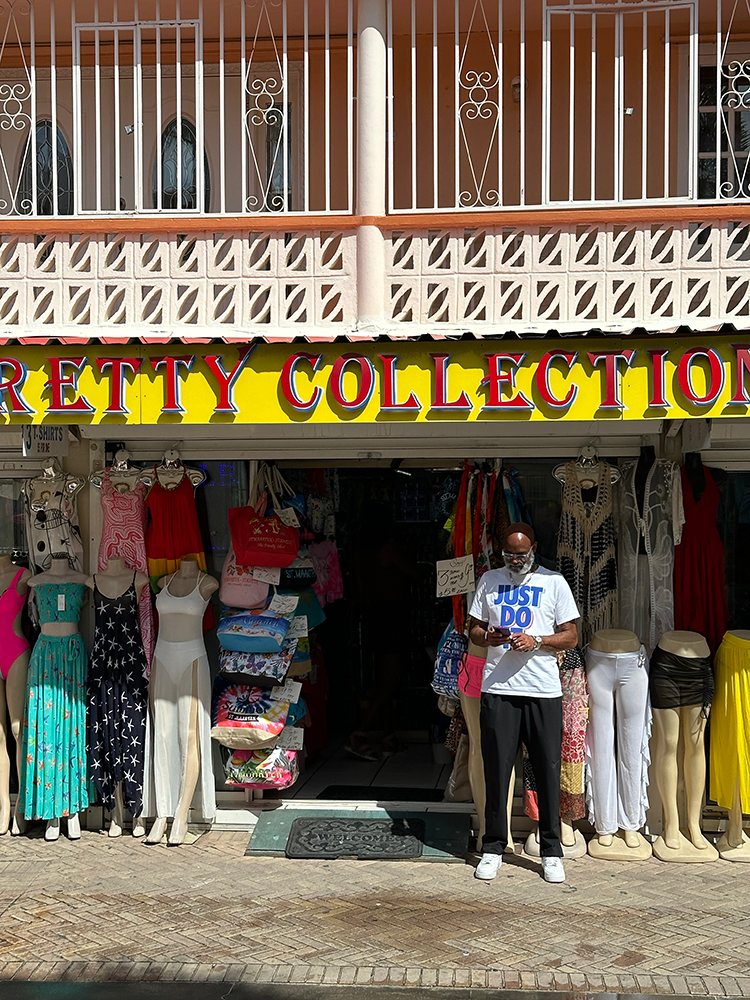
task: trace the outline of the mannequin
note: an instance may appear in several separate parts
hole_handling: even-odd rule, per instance
[[[717,686],[713,709],[711,741],[711,794],[721,806],[729,808],[728,826],[717,845],[720,857],[726,860],[746,863],[750,862],[750,839],[743,829],[743,805],[747,808],[747,776],[742,774],[742,767],[747,754],[748,734],[745,723],[746,715],[745,680],[750,672],[750,630],[734,630],[726,633],[715,660]],[[736,777],[732,783],[733,773]]]
[[[164,454],[161,464],[150,469],[144,469],[140,474],[139,479],[149,487],[158,482],[163,487],[168,490],[176,488],[185,476],[189,478],[194,488],[202,484],[205,480],[205,474],[202,470],[188,467],[183,464],[178,449],[169,449]]]
[[[596,487],[599,480],[600,462],[596,448],[592,444],[581,448],[574,466],[575,473],[582,490],[592,489]],[[567,472],[570,463],[561,463],[553,469],[552,475],[562,484],[566,483]],[[621,477],[620,471],[615,466],[609,466],[610,484],[615,484]]]
[[[174,816],[167,843],[172,847],[185,843],[189,812],[195,795],[199,795],[204,818],[213,819],[216,809],[211,759],[210,728],[210,676],[203,638],[202,621],[206,605],[219,586],[215,579],[201,571],[196,559],[184,556],[178,570],[159,581],[160,591],[157,601],[159,616],[159,633],[152,666],[150,698],[150,715],[153,732],[147,740],[146,773],[150,774],[149,762],[153,760],[153,804],[156,810],[156,819],[145,840],[147,844],[160,843],[166,831],[169,815]],[[152,816],[150,795],[143,809]],[[179,774],[175,769],[175,763],[179,763]]]
[[[145,737],[145,717],[147,709],[147,683],[145,679],[145,655],[140,665],[135,656],[144,647],[137,621],[137,606],[149,578],[143,573],[134,573],[121,557],[107,560],[104,570],[87,579],[86,584],[94,592],[96,628],[88,679],[89,706],[88,745],[89,770],[112,814],[108,835],[112,839],[122,835],[125,808],[122,779],[114,787],[98,786],[104,774],[108,780],[113,772],[126,773],[129,781],[133,781],[136,762],[140,764],[140,790],[143,784],[142,767]],[[145,836],[144,820],[140,814],[133,818],[133,837]],[[113,615],[116,626],[113,635],[109,634],[107,626]],[[134,592],[132,605],[126,598],[132,586]],[[128,751],[132,755],[122,762]]]
[[[134,490],[141,476],[142,470],[138,467],[131,465],[130,461],[131,457],[130,452],[125,449],[119,449],[115,454],[113,462],[108,471],[110,480],[115,490],[120,493],[125,493]],[[98,489],[102,486],[103,476],[102,472],[93,472],[89,478],[90,483]]]
[[[655,774],[662,803],[664,827],[663,835],[657,838],[653,846],[654,854],[661,860],[671,862],[704,862],[718,860],[718,852],[703,835],[701,828],[701,815],[706,776],[704,737],[711,694],[706,690],[703,703],[681,704],[667,708],[657,707],[665,695],[658,695],[659,678],[655,665],[657,658],[655,653],[651,667],[651,686],[656,735]],[[657,649],[689,661],[710,658],[710,649],[704,637],[695,632],[671,631],[662,635]],[[681,730],[684,744],[684,771],[687,802],[687,828],[681,831],[677,797],[678,753]],[[711,674],[710,685],[712,692],[713,682]]]
[[[85,597],[86,575],[71,568],[66,552],[51,557],[50,570],[29,578],[28,584],[36,593],[41,625],[41,635],[34,648],[29,665],[24,731],[20,798],[25,819],[48,819],[45,840],[58,840],[62,816],[66,815],[69,840],[81,839],[78,810],[89,806],[85,756],[85,700],[86,652],[77,627]],[[49,785],[41,779],[43,774],[60,772],[60,762],[54,758],[55,750],[44,745],[43,730],[61,731],[69,748],[68,759],[61,763],[68,771],[65,787],[54,779]]]
[[[78,521],[76,497],[85,484],[85,478],[65,474],[55,458],[44,460],[41,466],[41,475],[26,481],[22,488],[30,562],[37,571],[49,570],[53,554],[66,554],[71,566],[80,572],[83,567],[83,547]]]
[[[651,723],[646,653],[637,636],[631,631],[611,629],[595,632],[588,649],[586,662],[590,696],[587,754],[591,778],[591,820],[597,832],[588,845],[588,854],[598,859],[619,861],[644,860],[652,856],[651,846],[638,831],[645,822],[644,800],[646,783],[647,749]]]
[[[8,756],[5,727],[7,715],[10,715],[11,729],[16,745],[16,757],[17,773],[21,775],[21,727],[23,722],[27,674],[30,654],[30,648],[22,630],[22,615],[28,592],[28,581],[31,575],[30,570],[13,565],[10,555],[0,555],[0,630],[3,638],[0,647],[4,652],[4,657],[0,657],[0,836],[7,834],[10,824],[10,761]],[[19,808],[19,797],[14,808],[12,834],[19,834],[22,830],[23,822]]]

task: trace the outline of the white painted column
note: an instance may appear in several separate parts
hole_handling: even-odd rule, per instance
[[[361,216],[384,216],[386,211],[386,130],[387,32],[386,0],[358,0],[357,45],[357,214]],[[384,326],[386,309],[385,241],[381,228],[373,225],[362,225],[357,232],[357,263],[358,329],[375,329]]]

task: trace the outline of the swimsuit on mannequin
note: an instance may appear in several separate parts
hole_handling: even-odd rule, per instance
[[[21,774],[21,741],[20,736],[24,713],[26,684],[30,650],[29,644],[22,632],[22,613],[28,594],[28,580],[31,575],[29,569],[15,567],[8,555],[1,555],[0,560],[0,636],[0,836],[7,833],[10,825],[10,761],[7,750],[6,717],[10,716],[12,734],[16,744],[16,759],[17,773]],[[13,835],[21,832],[23,823],[17,798],[13,818]]]
[[[588,850],[592,857],[607,860],[645,860],[653,854],[651,847],[638,831],[645,824],[647,803],[648,746],[651,727],[651,714],[649,706],[649,681],[646,652],[635,633],[624,630],[602,630],[594,633],[586,653],[586,666],[589,689],[589,722],[586,747],[590,776],[589,814],[597,834],[589,841]]]
[[[750,800],[750,769],[747,765],[750,748],[750,631],[737,630],[726,633],[716,655],[716,690],[713,702],[711,721],[711,740],[710,793],[719,805],[729,810],[729,821],[727,829],[717,844],[720,856],[727,861],[750,862],[750,840],[743,830],[743,810],[747,811]]]
[[[651,665],[651,694],[656,734],[655,773],[663,810],[663,834],[654,841],[653,852],[661,860],[671,862],[705,862],[718,860],[718,853],[703,835],[701,829],[702,807],[706,776],[704,741],[707,713],[708,678],[703,664],[710,663],[710,650],[704,637],[695,632],[671,631],[661,637]],[[681,830],[678,803],[678,754],[681,730],[684,744],[684,774],[687,805],[687,827]]]
[[[216,812],[214,780],[211,761],[210,710],[211,695],[209,666],[202,631],[202,622],[207,603],[219,585],[215,579],[201,572],[195,559],[184,558],[176,572],[160,581],[162,588],[156,603],[159,614],[159,632],[153,660],[150,691],[151,723],[147,730],[144,813],[157,817],[144,842],[160,843],[166,831],[168,817],[174,817],[168,840],[170,847],[185,843],[189,810],[195,796],[195,808],[205,819],[212,820]],[[148,778],[154,780],[152,790]]]
[[[104,805],[112,814],[108,837],[118,837],[122,834],[125,806],[133,817],[133,837],[142,837],[146,832],[142,817],[143,777],[148,696],[148,683],[145,677],[146,660],[138,618],[138,605],[141,593],[147,590],[148,576],[131,571],[123,558],[112,558],[106,562],[104,569],[86,581],[94,593],[95,631],[87,681],[88,710],[87,717],[87,751],[90,774]]]
[[[48,819],[45,840],[58,840],[61,817],[67,817],[68,839],[80,839],[79,812],[89,804],[85,746],[86,716],[85,685],[87,666],[86,651],[77,627],[86,596],[85,575],[70,568],[67,554],[52,556],[50,570],[32,577],[27,584],[35,589],[41,625],[41,634],[32,651],[28,673],[19,798],[25,819]]]

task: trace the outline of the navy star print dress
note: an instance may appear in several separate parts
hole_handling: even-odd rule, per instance
[[[94,578],[95,634],[88,675],[87,751],[89,774],[107,809],[113,810],[115,787],[121,783],[124,805],[135,819],[141,814],[143,806],[143,784],[148,682],[145,676],[146,660],[139,625],[135,575],[131,586],[117,598],[109,598],[101,594]]]

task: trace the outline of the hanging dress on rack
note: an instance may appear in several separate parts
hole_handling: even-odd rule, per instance
[[[103,572],[109,559],[122,557],[129,569],[145,574],[149,573],[146,552],[146,528],[148,516],[145,500],[147,491],[145,483],[139,482],[133,489],[121,492],[112,485],[109,467],[102,476],[100,493],[103,516],[102,534],[98,554],[98,570]],[[155,639],[153,608],[149,588],[143,587],[139,601],[138,612],[140,631],[146,658],[146,669],[150,669]]]
[[[193,484],[186,472],[176,487],[167,489],[160,484],[155,465],[153,483],[146,497],[146,504],[151,514],[146,536],[146,549],[151,590],[158,594],[158,580],[178,570],[183,558],[190,556],[196,560],[201,571],[208,570],[199,524]],[[214,627],[213,609],[208,605],[204,620],[204,630],[207,631]]]
[[[83,546],[78,519],[76,497],[67,487],[69,482],[76,477],[64,475],[56,479],[50,479],[50,490],[42,493],[42,499],[34,499],[34,484],[36,480],[30,479],[24,483],[23,496],[26,530],[30,564],[38,572],[45,572],[50,568],[52,556],[65,553],[72,569],[83,572]]]
[[[618,535],[619,607],[619,627],[635,633],[651,655],[663,633],[674,629],[674,607],[673,584],[674,547],[680,543],[684,521],[683,501],[680,472],[674,462],[657,459],[650,468],[646,477],[642,512],[639,506],[635,483],[638,460],[632,460],[621,466],[622,477],[618,485],[619,528]],[[640,553],[642,539],[646,552]]]
[[[575,461],[567,463],[562,494],[562,507],[558,540],[557,557],[558,569],[570,587],[581,614],[579,626],[580,640],[583,645],[587,644],[594,632],[613,627],[617,617],[617,568],[613,511],[612,468],[608,463],[600,460],[596,497],[592,504],[585,503]]]
[[[675,629],[697,632],[705,637],[713,654],[717,651],[726,631],[729,620],[724,569],[724,550],[717,526],[717,511],[719,503],[719,491],[710,469],[705,467],[705,490],[696,502],[685,468],[682,468],[682,488],[685,519],[681,543],[676,546],[674,573]]]
[[[114,794],[116,786],[122,782],[123,803],[134,818],[142,813],[146,718],[148,703],[148,683],[145,677],[146,661],[139,625],[134,572],[133,581],[126,591],[117,598],[108,598],[100,592],[94,576],[95,633],[88,674],[87,753],[91,777],[106,808],[112,810],[115,804]]]
[[[77,632],[66,636],[40,635],[32,651],[27,678],[26,707],[22,735],[22,769],[19,794],[22,813],[27,820],[40,819],[47,820],[74,815],[89,805],[86,760],[86,686],[87,656],[81,635]],[[87,589],[84,584],[67,582],[63,583],[39,583],[35,589],[41,624],[58,623],[78,623]]]

